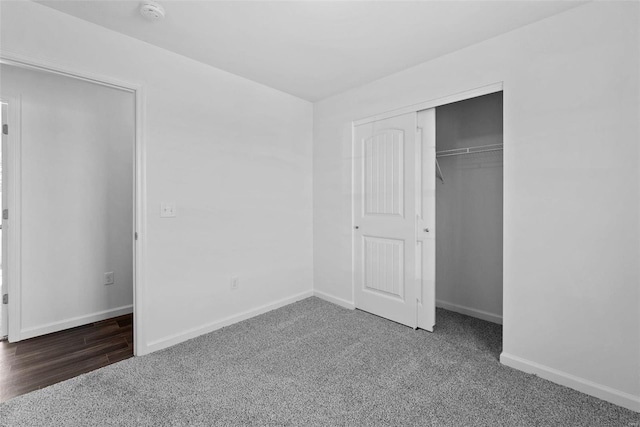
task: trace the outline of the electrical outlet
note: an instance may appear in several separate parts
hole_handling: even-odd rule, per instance
[[[230,286],[231,290],[237,290],[239,286],[239,281],[237,276],[233,276],[232,278],[231,276]]]
[[[160,213],[160,217],[167,218],[171,218],[176,217],[176,204],[173,202],[162,202],[161,205]]]
[[[104,283],[105,285],[109,285],[114,284],[114,273],[112,272],[105,272],[104,275]]]

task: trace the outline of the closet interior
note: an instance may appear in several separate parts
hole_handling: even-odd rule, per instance
[[[436,248],[436,306],[496,323],[502,324],[503,292],[503,92],[491,94],[442,106],[436,108],[436,221],[437,225]]]

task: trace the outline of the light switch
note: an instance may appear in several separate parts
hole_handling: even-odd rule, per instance
[[[104,284],[107,285],[111,285],[115,283],[114,280],[114,273],[112,272],[105,272],[104,275]]]
[[[175,217],[176,217],[176,207],[174,202],[162,202],[161,204],[161,208],[160,217],[166,218]]]

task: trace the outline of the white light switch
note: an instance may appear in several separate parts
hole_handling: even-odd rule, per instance
[[[112,272],[105,272],[104,275],[104,284],[106,285],[110,285],[114,284],[114,273]]]
[[[162,202],[161,204],[161,208],[160,217],[167,218],[172,217],[176,217],[176,207],[174,202]]]

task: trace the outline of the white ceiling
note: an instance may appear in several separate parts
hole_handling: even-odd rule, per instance
[[[583,4],[575,1],[434,1],[411,2],[391,1],[318,1],[272,2],[159,0],[166,11],[166,18],[158,22],[148,22],[138,13],[140,1],[108,1],[94,0],[53,1],[43,0],[39,3],[227,71],[311,101],[315,101],[371,81]]]

